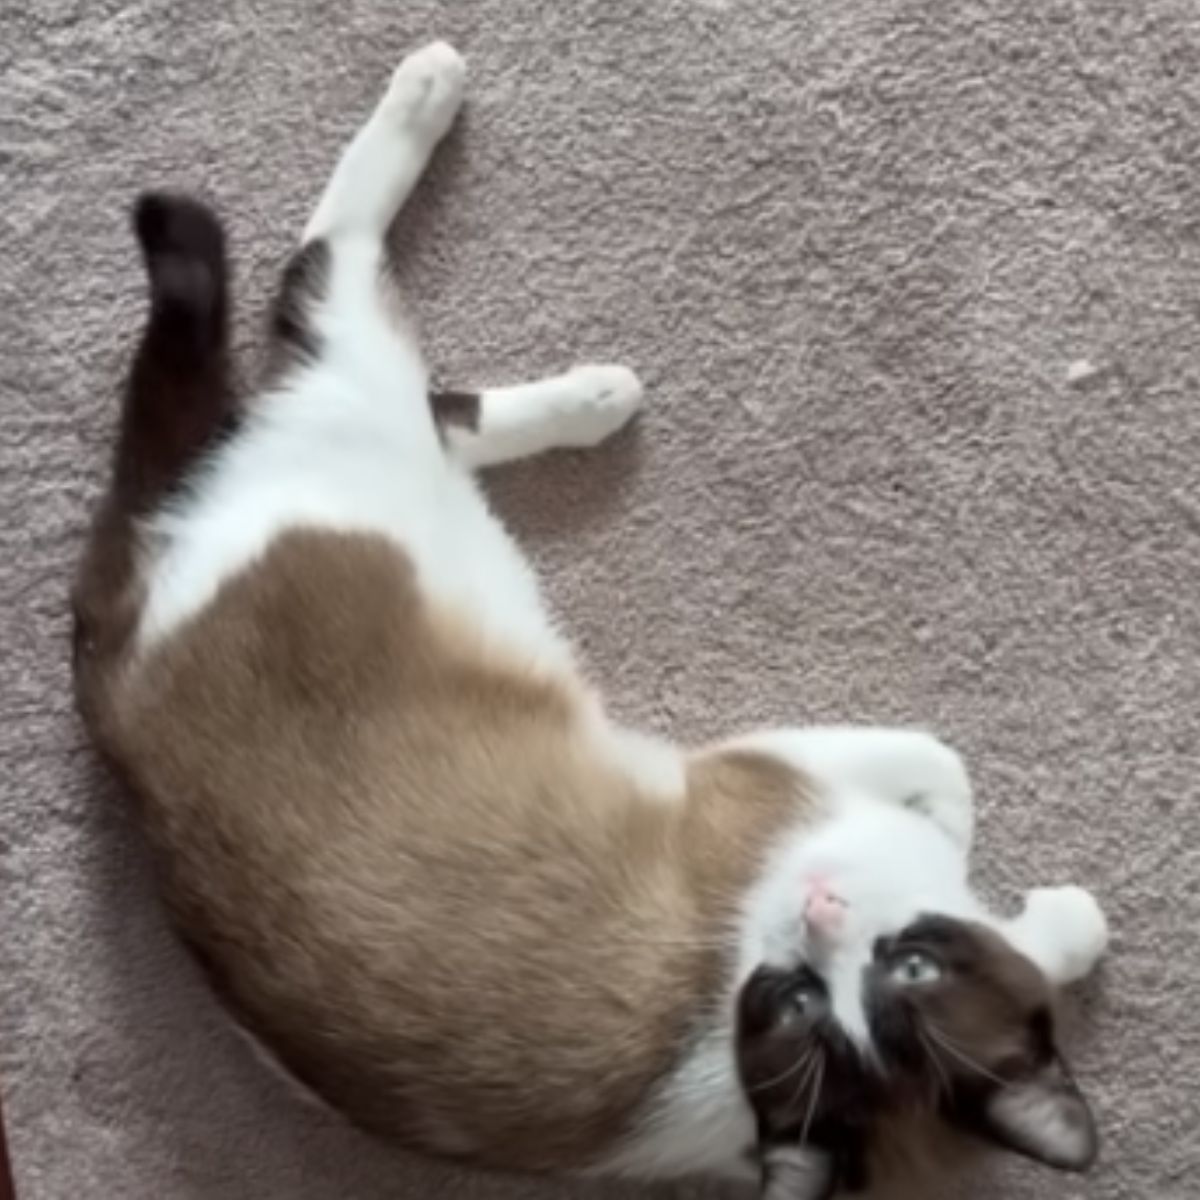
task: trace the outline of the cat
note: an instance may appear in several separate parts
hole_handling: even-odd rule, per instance
[[[1076,886],[1034,890],[1017,918],[993,916],[968,887],[973,791],[959,755],[926,732],[865,727],[778,729],[690,751],[620,727],[611,719],[543,605],[532,570],[483,498],[475,472],[556,447],[591,447],[628,423],[643,399],[637,376],[621,366],[587,365],[535,384],[433,393],[385,255],[385,235],[461,105],[465,66],[451,46],[436,42],[402,60],[375,112],[346,147],[287,267],[271,314],[271,364],[264,386],[244,404],[233,387],[224,232],[208,206],[176,193],[144,193],[133,216],[149,279],[149,315],[128,376],[110,486],[98,508],[74,590],[77,703],[97,745],[128,782],[162,867],[163,892],[174,922],[241,1026],[302,1086],[364,1128],[410,1148],[499,1168],[669,1177],[765,1173],[768,1191],[804,1200],[885,1177],[887,1129],[910,1117],[1071,1170],[1095,1157],[1096,1125],[1054,1046],[1055,993],[1090,972],[1106,945],[1106,923],[1093,896]]]

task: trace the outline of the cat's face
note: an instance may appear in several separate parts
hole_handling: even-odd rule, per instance
[[[751,900],[744,943],[743,978],[762,965],[785,970],[804,965],[820,978],[829,1017],[861,1054],[871,1054],[870,1006],[880,943],[896,937],[923,914],[936,914],[968,920],[980,920],[985,914],[967,885],[965,853],[931,820],[893,805],[862,806],[799,836],[777,856]]]
[[[1087,1167],[1096,1153],[1096,1134],[1088,1109],[1063,1067],[1054,1042],[1051,989],[1039,969],[992,928],[966,885],[964,854],[932,823],[909,813],[881,810],[868,819],[832,822],[780,857],[754,903],[755,957],[739,997],[738,1057],[745,1091],[757,1115],[764,1144],[813,1146],[825,1155],[829,1169],[812,1173],[811,1196],[821,1196],[836,1182],[851,1189],[864,1183],[876,1128],[890,1114],[923,1107],[957,1126],[1062,1169]]]

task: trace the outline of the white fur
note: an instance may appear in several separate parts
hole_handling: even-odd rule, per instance
[[[772,1148],[768,1156],[770,1171],[768,1183],[763,1192],[762,1200],[809,1200],[826,1195],[829,1183],[830,1167],[827,1159],[815,1157],[799,1146],[778,1146]]]
[[[959,754],[931,735],[922,731],[875,727],[829,726],[804,729],[767,730],[738,738],[736,744],[761,751],[781,759],[814,778],[833,794],[850,793],[872,796],[923,814],[940,826],[965,853],[970,850],[974,825],[974,805],[969,777]]]
[[[640,405],[642,386],[633,372],[622,366],[579,366],[564,375],[530,384],[486,390],[481,395],[481,416],[478,432],[452,426],[449,432],[450,443],[457,457],[470,468],[483,468],[535,454],[554,447],[592,447],[624,425]]]
[[[439,43],[410,56],[397,69],[384,99],[344,153],[306,229],[305,239],[325,238],[332,247],[331,280],[315,319],[323,350],[316,365],[294,371],[279,390],[259,397],[240,435],[217,452],[189,494],[154,519],[147,532],[147,599],[139,635],[144,648],[164,637],[211,601],[221,583],[255,560],[282,531],[302,525],[381,534],[404,548],[433,602],[468,614],[489,639],[539,669],[576,676],[572,652],[546,612],[532,571],[481,495],[470,471],[557,446],[591,446],[627,422],[642,399],[637,377],[623,367],[587,366],[543,382],[484,391],[478,430],[452,429],[444,446],[430,416],[426,369],[412,340],[378,296],[384,232],[414,186],[461,101],[464,67],[452,48]],[[864,1044],[867,1034],[858,982],[866,946],[925,910],[975,917],[984,913],[965,881],[973,822],[970,787],[959,757],[928,735],[903,731],[842,729],[763,732],[740,742],[806,770],[823,789],[826,814],[816,831],[799,831],[779,846],[745,905],[740,931],[740,962],[721,1010],[699,1035],[696,1048],[643,1114],[642,1129],[606,1164],[613,1169],[658,1176],[710,1171],[743,1175],[755,1127],[738,1084],[732,1055],[733,1001],[742,979],[760,962],[791,963],[804,953],[824,956],[839,1017]],[[1057,979],[1075,978],[1089,968],[1103,946],[1103,921],[1090,897],[1077,892],[1034,895],[1024,916],[1004,928]],[[614,726],[582,688],[581,727],[650,792],[677,800],[684,796],[684,755],[674,748]],[[818,874],[849,901],[847,927],[833,945],[813,946],[802,924],[806,882]]]
[[[303,242],[340,236],[381,238],[417,183],[437,145],[453,123],[462,102],[466,66],[458,53],[446,43],[436,42],[405,58],[394,72],[390,86],[371,117],[346,147],[304,232]]]
[[[1107,921],[1095,898],[1083,888],[1069,886],[1033,889],[1026,898],[1025,908],[1020,916],[1002,926],[1002,930],[1019,950],[1037,964],[1054,984],[1062,986],[1079,981],[1091,972],[1107,948],[1109,936]]]
[[[732,1034],[732,1004],[701,1037],[684,1062],[647,1105],[634,1136],[602,1163],[602,1171],[640,1178],[673,1178],[705,1174],[748,1183],[756,1177],[753,1165],[745,1153],[755,1140],[755,1121],[738,1082]]]
[[[951,749],[925,733],[888,729],[834,727],[761,733],[744,739],[741,744],[779,756],[820,784],[829,815],[814,829],[801,829],[777,849],[760,883],[748,899],[741,946],[739,984],[761,963],[789,968],[807,960],[827,979],[837,1019],[865,1050],[870,1044],[861,986],[862,971],[871,961],[876,938],[898,932],[924,912],[977,920],[985,915],[967,884],[967,855],[973,824],[971,789],[963,763]],[[847,902],[843,928],[836,938],[816,937],[806,928],[803,911],[810,886],[818,880],[826,882]]]
[[[865,793],[845,793],[834,796],[834,815],[814,831],[801,830],[779,848],[766,875],[748,900],[741,950],[741,978],[743,982],[760,962],[789,969],[806,960],[826,979],[838,1021],[865,1051],[870,1049],[870,1041],[862,992],[862,971],[871,963],[877,938],[896,934],[922,914],[935,913],[966,919],[982,918],[984,911],[967,886],[965,857],[940,829],[923,816]],[[847,902],[844,928],[836,939],[816,938],[806,929],[802,912],[810,880],[827,879]]]

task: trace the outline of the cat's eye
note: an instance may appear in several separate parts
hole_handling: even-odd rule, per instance
[[[942,967],[939,961],[930,954],[920,951],[906,951],[897,956],[890,965],[889,974],[893,982],[905,986],[914,986],[936,982],[942,977]]]
[[[788,987],[780,996],[782,1004],[778,1017],[784,1026],[793,1026],[818,1020],[824,1015],[828,1005],[828,997],[823,983],[810,970],[804,970],[791,980]]]
[[[792,1009],[801,1016],[812,1016],[821,1002],[821,998],[817,989],[807,985],[801,985],[792,992],[789,998]]]

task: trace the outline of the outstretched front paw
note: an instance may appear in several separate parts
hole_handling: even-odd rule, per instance
[[[1067,984],[1080,980],[1092,972],[1107,948],[1109,937],[1108,923],[1095,897],[1085,889],[1074,886],[1033,889],[1027,896],[1024,920],[1032,922],[1044,938],[1052,941],[1057,952],[1057,982]]]

